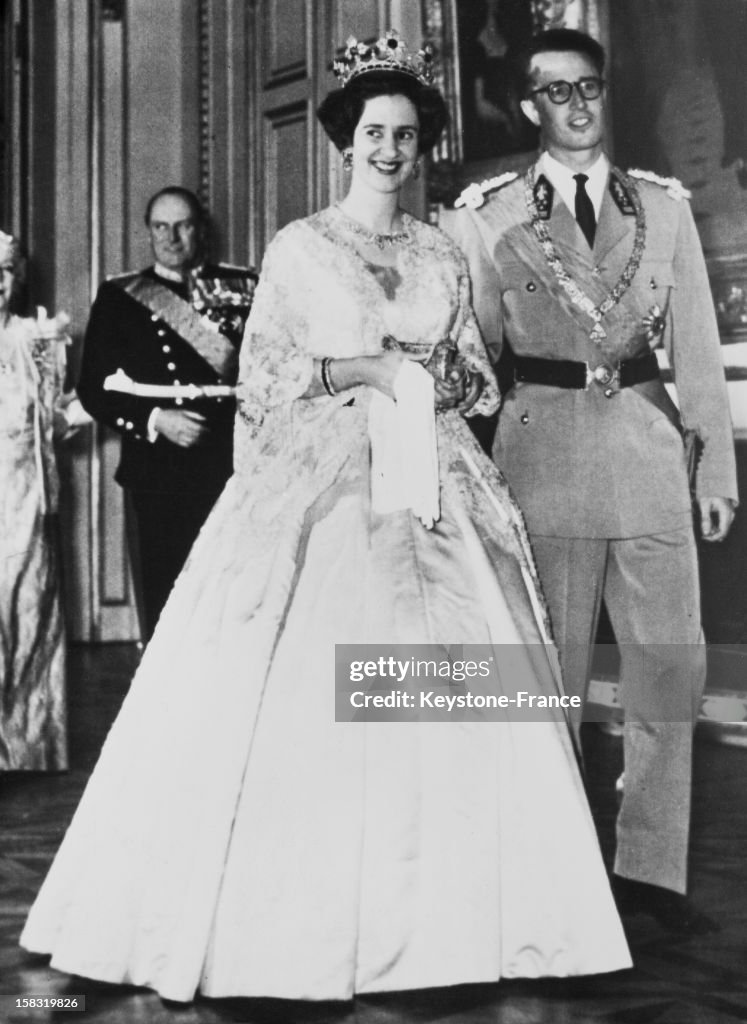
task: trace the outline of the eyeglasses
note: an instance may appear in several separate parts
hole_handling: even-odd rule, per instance
[[[529,93],[529,97],[542,93],[547,93],[549,100],[556,105],[566,104],[571,98],[574,87],[582,100],[593,100],[599,98],[606,82],[600,77],[584,77],[572,83],[567,81],[561,80],[554,81],[541,88],[533,90]]]

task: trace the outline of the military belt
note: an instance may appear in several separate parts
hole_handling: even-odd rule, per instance
[[[515,381],[562,388],[586,390],[594,383],[612,392],[613,387],[624,388],[655,379],[660,376],[657,358],[652,351],[643,356],[624,360],[615,365],[603,363],[593,367],[587,362],[538,358],[515,355],[514,376]]]

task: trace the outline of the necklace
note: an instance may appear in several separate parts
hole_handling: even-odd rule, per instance
[[[595,322],[590,334],[590,340],[598,345],[607,336],[601,322],[603,318],[619,301],[630,285],[640,265],[646,242],[646,226],[645,215],[634,180],[616,169],[611,170],[628,190],[635,211],[636,225],[633,247],[630,257],[617,282],[606,298],[596,306],[568,273],[555,247],[546,224],[540,217],[534,198],[535,178],[535,167],[530,167],[525,179],[525,198],[531,225],[538,239],[547,263],[561,286],[574,304],[585,312]]]
[[[353,234],[380,250],[402,243],[408,242],[412,239],[410,233],[406,230],[390,233],[378,233],[370,231],[349,215],[337,203],[336,208],[344,220],[346,228]]]

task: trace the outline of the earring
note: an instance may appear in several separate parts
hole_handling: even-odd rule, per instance
[[[414,165],[412,175],[413,179],[415,180],[419,179],[421,172],[421,164],[419,159]]]
[[[353,166],[353,151],[348,149],[343,152],[342,162],[342,166],[345,171],[351,171]]]

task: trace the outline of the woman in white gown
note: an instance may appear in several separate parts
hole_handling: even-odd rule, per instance
[[[70,426],[72,395],[63,393],[67,318],[51,319],[41,307],[37,319],[10,314],[11,301],[24,275],[25,263],[18,240],[0,230],[0,770],[59,770],[67,768],[65,645],[57,538],[57,508],[59,485],[54,444]]]
[[[436,416],[440,491],[419,512],[438,519],[430,530],[411,512],[408,482],[394,479],[386,441],[397,431],[394,395],[407,360],[391,341],[424,358],[445,338],[460,351],[450,382],[434,385],[438,408],[474,403],[481,374],[486,386],[475,408],[488,413],[498,401],[471,310],[465,260],[446,236],[401,211],[399,191],[443,126],[443,101],[426,84],[426,58],[411,53],[391,34],[370,50],[349,48],[342,69],[347,85],[323,103],[319,116],[351,167],[351,188],[343,203],[284,228],[269,246],[242,350],[235,472],[191,552],[24,930],[22,945],[52,955],[52,967],[91,978],[149,986],[173,1001],[203,995],[347,1000],[357,993],[617,970],[630,964],[566,727],[559,722],[335,723],[335,643],[494,643],[498,666],[521,672],[537,694],[558,693],[555,663],[521,518],[496,468],[483,456],[457,408]]]

